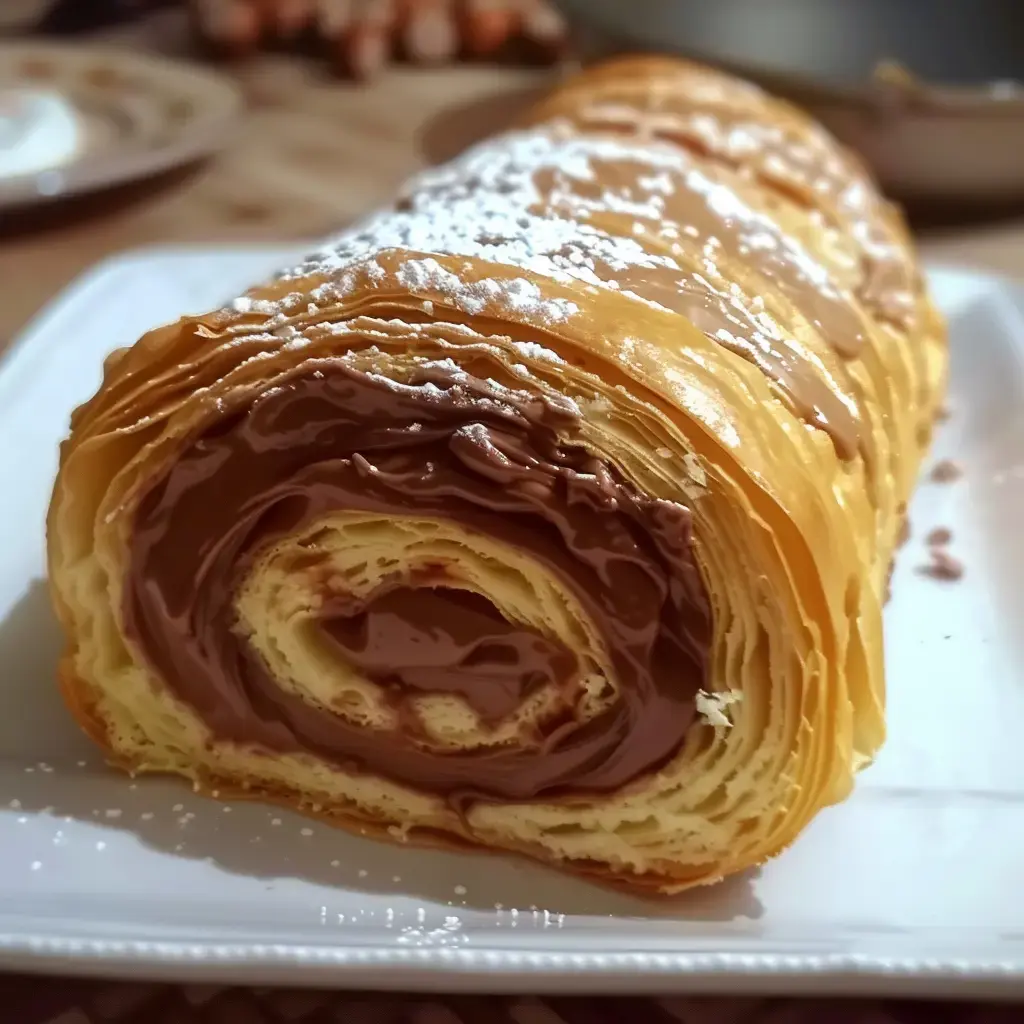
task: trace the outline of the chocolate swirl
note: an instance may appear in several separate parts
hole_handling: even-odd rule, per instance
[[[305,751],[430,792],[516,800],[581,791],[609,792],[666,762],[680,747],[706,674],[712,623],[709,604],[691,549],[691,515],[686,506],[640,494],[617,470],[571,441],[581,415],[572,403],[510,390],[468,375],[446,362],[423,366],[402,384],[336,362],[283,380],[200,436],[142,497],[136,512],[124,598],[125,629],[162,679],[200,714],[216,737],[282,751]],[[400,729],[368,728],[316,707],[280,686],[237,630],[234,597],[257,557],[270,545],[339,510],[445,519],[527,552],[569,589],[604,639],[618,688],[614,702],[587,720],[578,715],[580,665],[556,640],[506,621],[485,598],[447,585],[446,566],[438,565],[423,579],[397,581],[362,599],[338,591],[325,594],[319,626],[341,657],[383,688],[405,711]],[[537,687],[555,685],[565,694],[560,715],[546,721],[534,743],[441,753],[427,749],[416,732],[411,700],[420,693],[457,693],[488,722],[500,721]]]

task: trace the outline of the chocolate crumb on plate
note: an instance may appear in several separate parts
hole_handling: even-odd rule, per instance
[[[926,542],[929,547],[942,547],[948,545],[952,539],[952,534],[951,530],[945,527],[936,527],[929,532],[926,538]]]
[[[957,581],[963,576],[964,570],[963,563],[950,555],[940,547],[930,549],[931,562],[918,568],[921,573],[937,580],[950,581]]]
[[[959,463],[951,459],[943,459],[937,463],[933,468],[930,475],[931,480],[938,483],[944,483],[951,482],[958,479],[962,476],[963,472],[962,468]]]

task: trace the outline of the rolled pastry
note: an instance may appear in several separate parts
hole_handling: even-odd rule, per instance
[[[365,834],[520,853],[601,880],[666,894],[756,865],[785,848],[822,807],[843,797],[883,740],[882,605],[897,535],[943,389],[947,345],[899,214],[881,198],[863,167],[803,115],[748,85],[686,62],[631,58],[582,75],[558,90],[520,127],[415,180],[397,203],[223,309],[162,327],[108,358],[100,391],[74,413],[50,507],[48,538],[52,595],[68,641],[59,676],[70,709],[115,763],[132,772],[177,772],[209,793],[270,799]]]

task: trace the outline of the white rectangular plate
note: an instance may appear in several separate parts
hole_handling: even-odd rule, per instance
[[[1024,587],[1024,293],[997,279],[937,268],[931,276],[953,331],[952,418],[942,429],[933,456],[961,459],[966,476],[953,484],[922,483],[911,510],[913,537],[901,553],[886,621],[890,738],[879,761],[861,776],[852,799],[822,814],[793,848],[758,873],[662,903],[610,893],[521,862],[415,850],[363,841],[261,804],[227,806],[197,797],[176,781],[131,781],[106,769],[69,719],[53,682],[60,640],[46,592],[43,525],[57,454],[70,410],[98,385],[103,355],[161,321],[216,305],[293,255],[291,251],[159,250],[124,257],[99,267],[60,299],[0,362],[0,914],[0,964],[27,969],[345,986],[542,991],[764,990],[1024,995]],[[967,574],[958,583],[938,582],[915,571],[926,559],[923,536],[936,525],[949,526]]]

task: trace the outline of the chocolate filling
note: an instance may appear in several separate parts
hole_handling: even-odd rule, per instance
[[[611,791],[664,763],[680,748],[706,675],[712,621],[706,593],[691,551],[691,512],[681,504],[642,495],[612,467],[565,439],[579,429],[576,405],[511,390],[470,376],[448,362],[423,366],[402,384],[340,364],[289,378],[229,415],[192,444],[139,502],[132,536],[124,608],[126,630],[168,686],[196,709],[217,737],[281,751],[310,751],[353,770],[365,770],[426,791],[516,800],[583,791]],[[443,565],[427,577],[388,584],[361,601],[350,594],[328,593],[319,625],[340,656],[383,687],[403,707],[399,728],[384,730],[358,725],[281,689],[238,630],[233,598],[255,559],[270,544],[341,510],[446,519],[520,549],[562,580],[594,623],[609,653],[619,692],[605,709],[583,720],[581,665],[558,641],[506,621],[487,600],[452,586]],[[555,683],[563,699],[560,713],[539,723],[536,739],[469,750],[432,750],[407,722],[415,718],[414,698],[426,692],[459,695],[489,723],[499,722],[537,687]]]
[[[341,650],[346,661],[382,686],[398,684],[401,692],[455,693],[463,698],[484,721],[496,724],[515,711],[525,697],[544,683],[557,685],[574,677],[576,659],[558,643],[507,621],[488,600],[468,590],[422,586],[379,589],[365,604],[348,597],[335,597],[320,618],[324,629]]]

